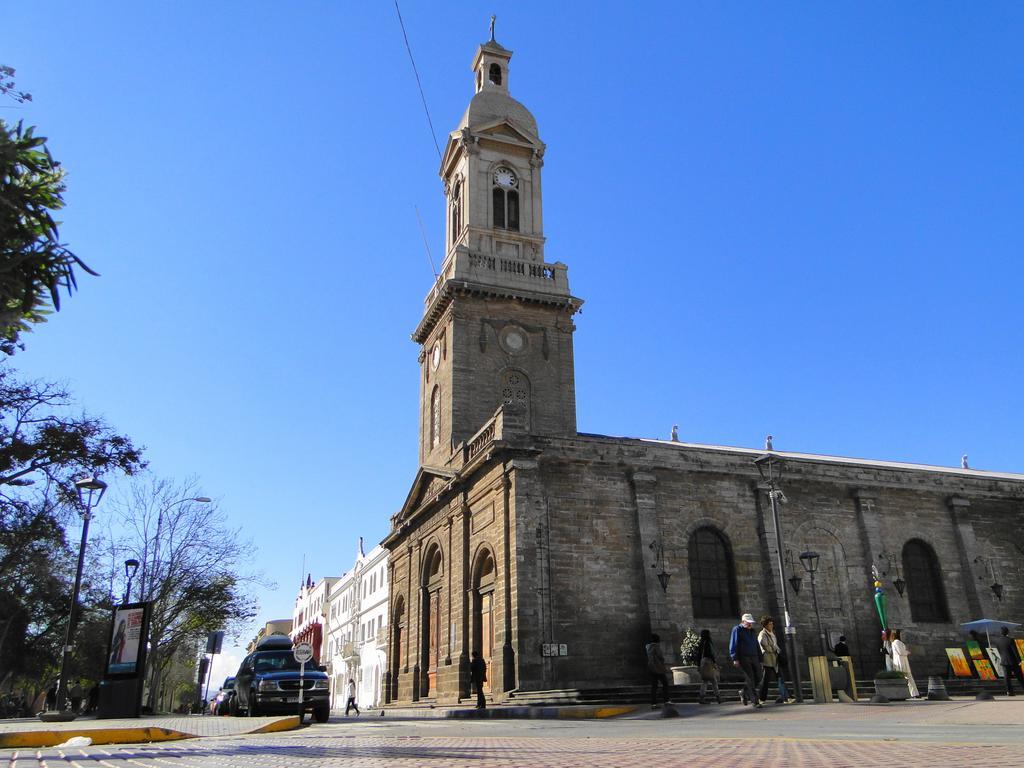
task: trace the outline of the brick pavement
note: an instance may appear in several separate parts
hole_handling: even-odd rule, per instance
[[[313,736],[299,737],[261,736],[236,739],[129,747],[103,747],[68,750],[54,748],[9,755],[5,768],[168,768],[304,768],[337,766],[450,768],[454,766],[528,766],[535,768],[593,768],[597,765],[624,768],[657,768],[695,764],[708,768],[734,768],[738,764],[800,768],[861,768],[868,765],[893,764],[908,768],[954,765],[1024,766],[1024,757],[1018,745],[945,744],[864,740],[831,741],[776,738],[771,739],[572,737],[490,737]]]

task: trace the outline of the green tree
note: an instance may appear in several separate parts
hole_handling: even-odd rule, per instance
[[[73,481],[83,476],[117,473],[132,474],[145,466],[141,453],[128,438],[117,433],[102,420],[73,412],[71,397],[63,387],[44,381],[21,382],[9,366],[0,362],[0,684],[14,675],[40,679],[59,655],[66,623],[70,582],[73,577],[74,554],[66,539],[65,529],[77,506]],[[88,583],[83,593],[89,595]]]
[[[44,320],[51,311],[60,309],[60,295],[62,288],[70,295],[77,286],[76,267],[92,275],[97,275],[59,239],[58,223],[53,214],[64,207],[65,173],[59,162],[51,156],[44,137],[36,136],[33,127],[24,128],[21,122],[12,127],[0,119],[0,351],[11,355],[19,344],[20,335]]]
[[[120,503],[120,525],[125,534],[116,544],[120,551],[133,554],[141,562],[137,577],[139,599],[153,602],[150,626],[150,650],[147,662],[149,707],[158,708],[165,683],[172,669],[176,655],[185,650],[191,651],[208,632],[223,629],[229,632],[237,630],[256,615],[256,601],[249,588],[266,585],[259,573],[250,569],[255,556],[252,543],[241,538],[240,531],[229,526],[223,513],[214,502],[199,502],[196,480],[178,482],[152,477],[140,478],[132,484],[130,497]]]

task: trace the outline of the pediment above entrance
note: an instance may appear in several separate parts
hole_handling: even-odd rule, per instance
[[[400,511],[394,518],[396,528],[411,517],[413,513],[425,503],[436,497],[448,488],[451,482],[457,476],[454,471],[441,468],[421,467],[418,471],[405,502]]]

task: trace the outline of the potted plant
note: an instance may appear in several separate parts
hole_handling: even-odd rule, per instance
[[[701,680],[696,655],[699,642],[699,637],[692,628],[687,628],[684,633],[679,652],[681,665],[671,667],[672,676],[674,685],[700,684]]]
[[[903,701],[909,698],[909,690],[905,674],[901,671],[897,670],[880,670],[874,676],[874,682],[876,694],[880,694],[891,700]]]

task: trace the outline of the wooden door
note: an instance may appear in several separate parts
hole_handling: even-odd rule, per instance
[[[483,686],[485,692],[490,692],[493,675],[491,664],[494,640],[493,607],[493,593],[487,593],[480,596],[480,653],[487,666],[487,679]]]
[[[436,679],[439,656],[440,632],[440,592],[431,592],[429,598],[427,616],[428,628],[427,690],[425,695],[434,695],[436,691]]]

